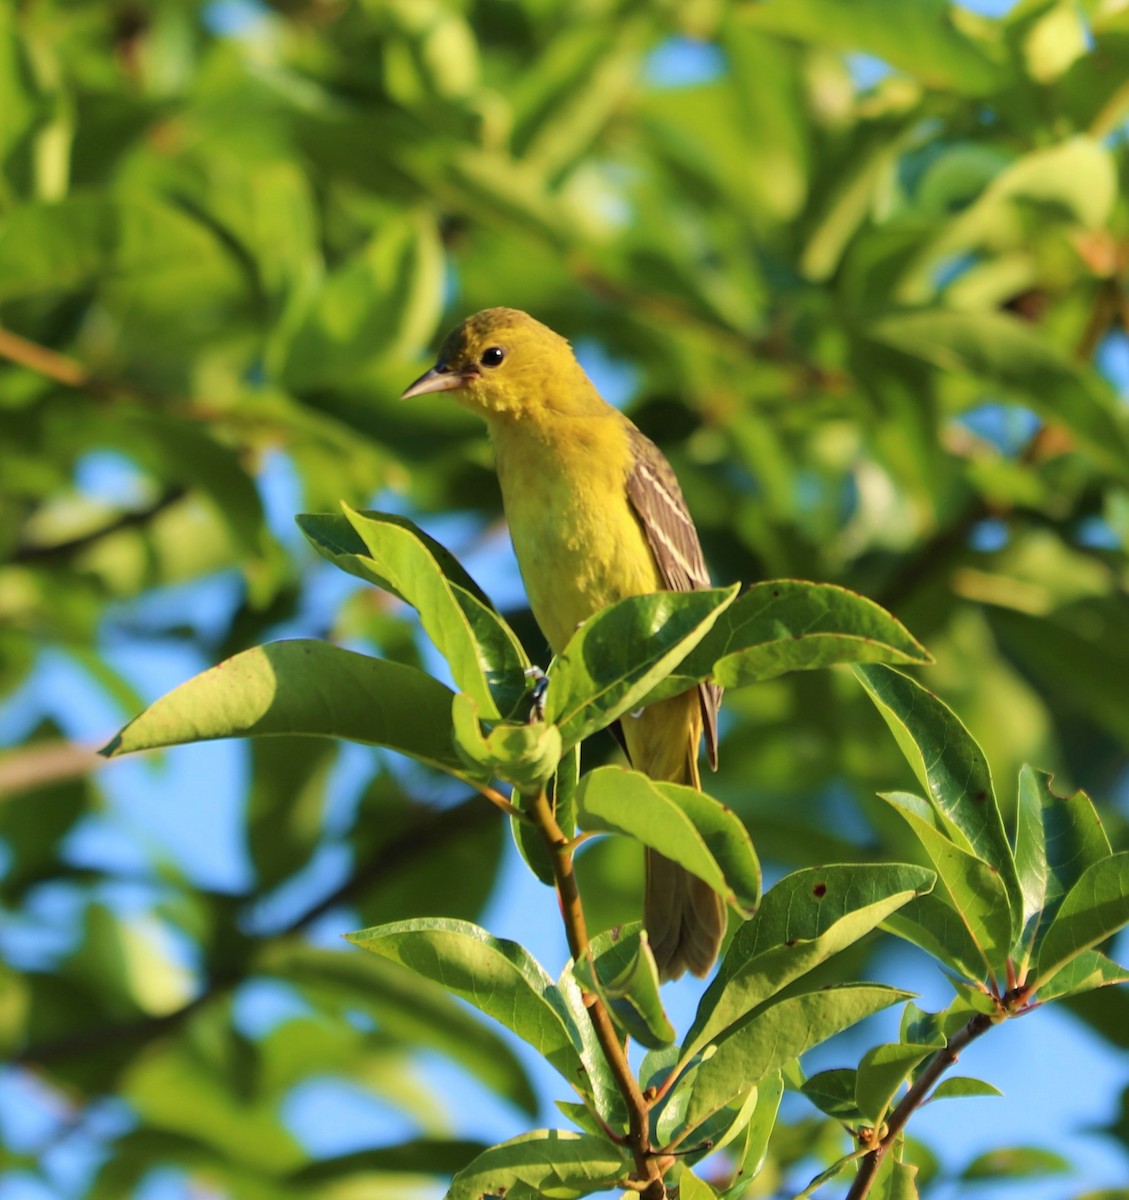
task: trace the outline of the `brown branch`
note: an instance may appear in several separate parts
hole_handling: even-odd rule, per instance
[[[0,798],[46,785],[84,777],[106,762],[94,749],[61,739],[25,745],[6,753],[0,759]]]
[[[10,361],[71,388],[89,388],[94,382],[92,375],[83,364],[20,336],[0,326],[0,355]]]
[[[984,1013],[977,1013],[933,1057],[897,1106],[886,1123],[886,1131],[877,1145],[862,1157],[857,1174],[845,1200],[864,1200],[871,1188],[884,1159],[911,1116],[920,1106],[945,1071],[955,1063],[962,1051],[994,1025],[993,1017]]]
[[[584,998],[595,1033],[628,1111],[629,1125],[629,1143],[635,1163],[637,1180],[642,1186],[642,1194],[650,1200],[660,1200],[667,1195],[662,1181],[663,1171],[651,1150],[649,1138],[649,1108],[629,1064],[622,1044],[605,1007],[597,996],[586,992]],[[529,810],[543,837],[552,859],[555,880],[570,951],[574,960],[578,961],[587,955],[589,945],[585,917],[574,870],[572,847],[556,819],[546,794],[543,789],[535,797]]]

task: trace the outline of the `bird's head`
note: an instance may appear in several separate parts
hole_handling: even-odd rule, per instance
[[[547,408],[570,411],[596,393],[575,358],[567,340],[519,309],[489,308],[470,316],[445,339],[435,365],[406,389],[401,398],[408,399],[434,392],[451,392],[460,403],[486,417],[519,417]]]

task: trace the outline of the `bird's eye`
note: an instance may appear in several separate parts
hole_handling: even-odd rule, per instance
[[[503,349],[494,345],[484,350],[481,356],[480,361],[483,366],[490,367],[495,367],[501,364],[505,357],[505,353]]]

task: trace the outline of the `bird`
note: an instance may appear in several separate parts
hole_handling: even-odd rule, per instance
[[[710,580],[697,533],[673,470],[661,451],[621,412],[603,399],[563,337],[522,310],[496,306],[467,317],[443,342],[435,365],[404,390],[402,400],[443,392],[484,419],[494,451],[505,516],[532,612],[553,653],[559,654],[578,627],[600,609],[632,595],[709,588]],[[704,882],[647,847],[643,921],[662,981],[677,978],[687,970],[703,978],[716,960],[727,924],[724,900]],[[720,688],[708,682],[694,690],[657,702],[620,722],[629,764],[654,779],[700,788],[699,747],[704,732],[709,760],[716,767]]]

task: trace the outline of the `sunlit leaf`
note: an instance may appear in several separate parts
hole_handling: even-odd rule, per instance
[[[760,867],[748,833],[740,819],[731,811],[695,788],[652,780],[640,773],[616,767],[603,767],[582,777],[577,793],[578,822],[583,830],[627,834],[661,853],[707,883],[739,911],[753,912],[760,898]]]
[[[618,1148],[605,1138],[550,1130],[537,1130],[487,1150],[456,1175],[447,1194],[447,1200],[479,1200],[488,1195],[516,1194],[515,1189],[530,1189],[535,1194],[569,1200],[611,1187],[627,1174],[631,1163],[624,1149]]]
[[[682,1047],[685,1057],[697,1051],[781,989],[877,927],[895,911],[932,887],[934,876],[927,868],[907,865],[837,864],[794,872],[778,882],[765,895],[758,913],[738,930],[723,959],[717,975],[703,996],[696,1016]]]
[[[712,1055],[706,1058],[689,1082],[691,1093],[685,1116],[686,1125],[696,1126],[729,1103],[732,1099],[816,1045],[869,1015],[909,997],[904,991],[860,983],[787,998],[765,1008],[719,1040]]]
[[[737,595],[737,585],[730,588],[679,593],[667,592],[628,598],[604,610],[585,622],[549,667],[545,720],[560,727],[566,749],[635,708],[705,635]]]
[[[451,691],[416,668],[357,654],[319,641],[297,640],[273,643],[244,652],[191,679],[155,703],[120,732],[101,752],[108,757],[149,749],[220,738],[287,734],[340,738],[391,748],[457,776],[467,776],[467,767],[455,752],[451,731]]]

